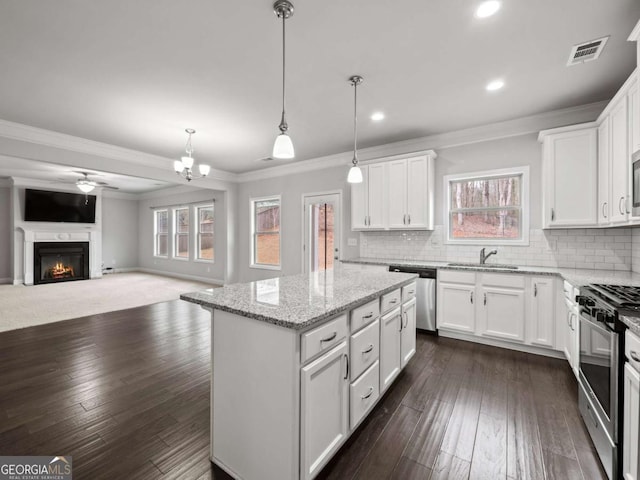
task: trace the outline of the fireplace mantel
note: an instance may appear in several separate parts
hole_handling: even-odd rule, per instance
[[[98,278],[102,276],[101,260],[101,238],[100,231],[96,229],[86,230],[73,230],[64,228],[59,230],[37,229],[28,229],[20,226],[19,229],[24,235],[23,263],[24,285],[34,285],[34,279],[33,275],[34,269],[34,242],[89,242],[89,274],[90,278]]]

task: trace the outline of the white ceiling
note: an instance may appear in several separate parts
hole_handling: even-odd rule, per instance
[[[298,161],[350,150],[352,143],[352,112],[353,90],[346,81],[351,74],[362,74],[366,80],[359,90],[360,144],[365,147],[501,121],[610,98],[635,67],[635,44],[625,41],[640,16],[639,0],[503,0],[502,9],[493,17],[481,21],[473,16],[476,0],[349,0],[293,0],[296,14],[287,22],[288,52],[288,121]],[[269,0],[246,0],[235,2],[148,0],[125,1],[39,0],[0,0],[0,118],[171,158],[180,157],[186,140],[185,127],[197,129],[193,142],[196,158],[224,171],[243,172],[280,163],[257,161],[270,155],[280,117],[281,26]],[[565,67],[572,45],[607,35],[612,36],[599,60],[587,64]],[[499,92],[487,93],[483,86],[496,77],[504,78],[507,86]],[[378,109],[387,114],[387,119],[373,124],[367,116]]]

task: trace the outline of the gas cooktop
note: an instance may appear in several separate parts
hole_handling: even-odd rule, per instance
[[[594,297],[607,304],[611,307],[618,310],[625,310],[640,311],[640,287],[636,286],[617,285],[597,284],[592,284],[580,289],[581,295],[585,295],[590,297]]]

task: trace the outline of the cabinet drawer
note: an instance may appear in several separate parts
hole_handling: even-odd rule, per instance
[[[525,275],[521,274],[503,274],[487,273],[483,273],[481,279],[482,284],[488,286],[502,287],[513,288],[519,288],[524,289],[525,285]]]
[[[565,296],[568,299],[572,302],[575,302],[575,298],[578,293],[578,289],[574,287],[569,283],[565,280],[564,282],[563,280],[563,288]]]
[[[350,342],[351,372],[350,377],[352,381],[356,379],[371,365],[379,358],[379,320],[377,320],[351,337]]]
[[[348,336],[347,314],[338,317],[312,330],[301,335],[301,363],[304,363],[318,354],[333,347]]]
[[[351,332],[353,333],[369,323],[379,317],[380,311],[379,299],[378,298],[366,304],[352,310],[351,315]]]
[[[394,308],[399,306],[401,303],[401,289],[397,289],[393,291],[386,294],[382,295],[381,300],[381,313],[383,314]]]
[[[411,299],[415,297],[416,293],[416,282],[413,282],[403,287],[402,288],[402,302],[404,303]]]
[[[350,428],[354,429],[376,402],[379,396],[379,362],[377,360],[357,381],[351,384],[350,389]]]
[[[443,282],[457,283],[470,284],[475,284],[476,278],[475,272],[462,271],[444,270],[438,270],[438,281]]]
[[[629,330],[627,330],[625,334],[626,335],[625,342],[625,354],[629,362],[636,370],[640,371],[640,337],[639,337]]]

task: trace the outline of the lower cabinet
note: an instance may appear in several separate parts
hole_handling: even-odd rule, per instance
[[[627,362],[624,371],[624,417],[623,460],[623,476],[624,480],[638,480],[640,472],[640,462],[638,446],[640,441],[640,374]]]
[[[572,302],[565,298],[566,310],[566,314],[564,319],[565,323],[564,354],[575,374],[578,368],[578,361],[579,337],[578,333],[579,323],[577,310],[573,302]]]
[[[394,309],[380,318],[380,393],[384,392],[393,381],[399,373],[401,369],[401,335],[402,315],[400,306]]]
[[[416,299],[414,298],[402,304],[402,315],[401,344],[401,367],[406,366],[408,362],[416,352]]]
[[[448,331],[462,338],[476,337],[546,348],[555,348],[557,343],[555,316],[556,308],[556,279],[551,276],[535,276],[523,274],[463,271],[455,270],[440,270],[438,273],[437,326],[445,336]]]
[[[301,456],[303,479],[308,480],[314,477],[338,449],[346,438],[349,431],[349,375],[348,371],[349,355],[348,342],[344,341],[330,351],[308,365],[302,368],[301,375]]]

